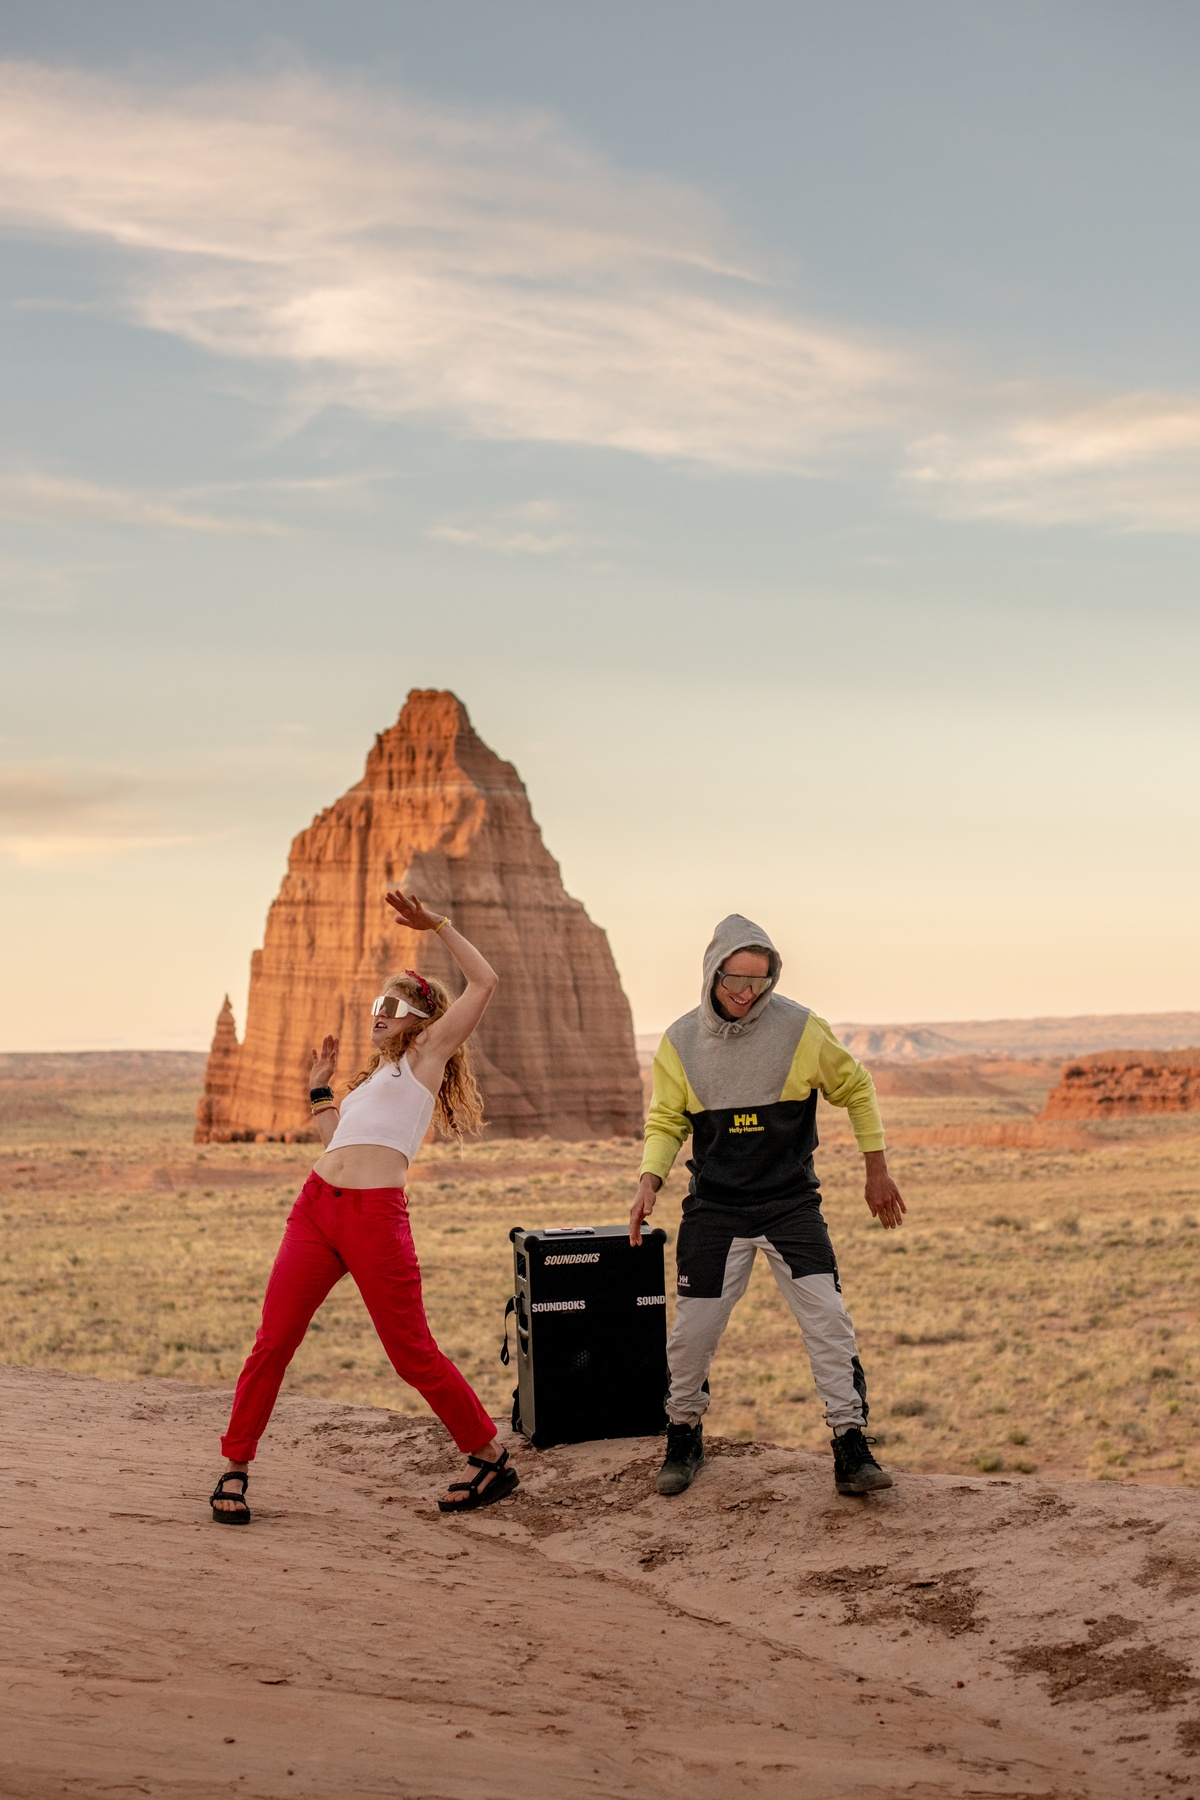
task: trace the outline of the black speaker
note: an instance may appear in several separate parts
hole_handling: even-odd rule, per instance
[[[626,1225],[538,1230],[512,1229],[515,1292],[507,1310],[503,1360],[508,1361],[507,1317],[515,1312],[518,1386],[514,1398],[513,1424],[537,1447],[606,1438],[651,1435],[666,1429],[664,1405],[668,1385],[664,1267],[665,1231],[645,1230],[641,1246],[631,1246]]]

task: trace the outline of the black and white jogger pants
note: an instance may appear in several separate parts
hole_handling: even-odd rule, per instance
[[[850,1318],[843,1303],[833,1247],[816,1197],[777,1207],[729,1208],[689,1198],[685,1202],[677,1245],[677,1311],[667,1348],[670,1382],[666,1411],[671,1423],[696,1425],[709,1406],[708,1376],[712,1358],[734,1307],[748,1286],[755,1256],[762,1249],[778,1286],[799,1325],[828,1425],[835,1430],[867,1422],[866,1384]]]

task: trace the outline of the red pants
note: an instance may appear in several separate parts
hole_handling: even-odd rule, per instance
[[[496,1426],[461,1373],[436,1346],[424,1314],[420,1273],[408,1219],[406,1193],[400,1188],[365,1189],[335,1188],[313,1172],[295,1202],[267,1286],[260,1329],[238,1382],[228,1430],[222,1441],[222,1453],[232,1461],[251,1461],[270,1417],[287,1368],[314,1315],[335,1284],[348,1272],[353,1275],[387,1354],[398,1374],[421,1393],[466,1455],[476,1453],[494,1438]]]

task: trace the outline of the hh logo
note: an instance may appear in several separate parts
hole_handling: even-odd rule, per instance
[[[765,1127],[759,1124],[756,1112],[734,1112],[730,1129],[730,1135],[739,1135],[765,1131]]]

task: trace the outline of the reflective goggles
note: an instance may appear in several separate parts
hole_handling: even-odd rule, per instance
[[[402,996],[394,993],[379,995],[372,1004],[372,1017],[400,1018],[410,1014],[420,1019],[428,1020],[431,1015],[418,1009]]]
[[[761,976],[730,974],[719,972],[718,985],[722,990],[731,995],[740,995],[749,990],[758,998],[771,987],[774,979],[771,975]]]

